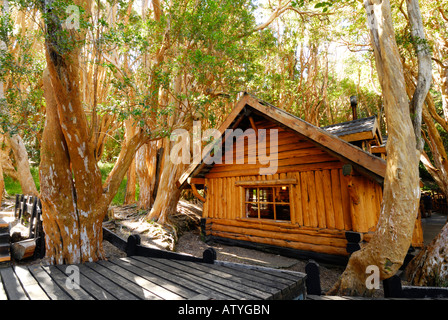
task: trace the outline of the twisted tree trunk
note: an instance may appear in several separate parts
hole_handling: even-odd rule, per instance
[[[409,111],[409,103],[406,93],[402,65],[395,38],[389,1],[370,0],[365,2],[365,6],[371,27],[372,43],[374,47],[376,64],[384,98],[386,119],[388,131],[387,157],[387,166],[384,186],[382,207],[376,231],[370,242],[363,248],[352,255],[344,272],[341,277],[330,292],[346,295],[371,295],[374,291],[367,288],[366,283],[367,278],[370,274],[366,273],[370,265],[378,268],[380,280],[386,279],[394,275],[403,262],[411,243],[414,226],[418,211],[420,194],[418,165],[419,161],[419,153],[416,148],[416,141]]]
[[[58,38],[64,35],[61,21],[44,7],[47,14],[45,22],[47,31],[46,46],[47,69],[43,77],[45,98],[47,102],[47,119],[43,134],[40,172],[43,225],[46,236],[46,254],[51,263],[57,264],[93,261],[105,258],[102,247],[102,222],[109,206],[139,147],[148,141],[147,135],[143,132],[134,136],[122,146],[117,162],[103,185],[95,157],[96,143],[89,133],[89,127],[81,99],[78,56],[80,51],[75,47],[67,49],[65,39]],[[73,39],[80,40],[83,36],[80,32],[73,30],[66,30],[69,35],[68,42]],[[86,11],[90,10],[90,1],[80,1],[77,5],[82,5]]]

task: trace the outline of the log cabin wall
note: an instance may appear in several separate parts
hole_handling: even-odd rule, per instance
[[[343,163],[296,133],[288,131],[266,120],[260,120],[253,123],[256,129],[278,129],[278,141],[271,144],[277,146],[278,170],[274,175],[259,175],[259,169],[269,165],[260,165],[256,145],[248,144],[250,137],[247,138],[244,149],[244,165],[233,163],[216,164],[205,176],[205,184],[207,192],[203,215],[207,220],[207,234],[215,236],[301,250],[340,255],[347,255],[346,246],[345,231],[354,231],[366,234],[366,240],[375,228],[381,208],[382,194],[382,187],[369,179],[355,173],[344,177],[342,168]],[[289,190],[290,208],[290,221],[281,221],[246,217],[245,200],[245,184],[256,186],[258,182],[268,187],[271,183],[277,185],[284,181]],[[257,155],[256,164],[247,164],[249,155]],[[229,153],[233,154],[233,159],[240,160],[235,149],[224,154],[224,159]],[[266,141],[268,153],[271,145],[269,133]]]

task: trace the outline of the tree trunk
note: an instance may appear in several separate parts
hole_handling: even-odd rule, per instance
[[[4,189],[4,180],[2,167],[1,158],[0,160],[0,205],[1,207],[2,200]]]
[[[437,236],[430,244],[420,251],[418,255],[411,261],[406,269],[406,273],[407,279],[411,284],[419,286],[441,286],[446,287],[448,283],[448,224],[445,224],[441,231]]]
[[[157,147],[158,143],[156,140],[141,147],[137,153],[136,160],[136,169],[139,185],[139,194],[138,207],[139,209],[148,210],[150,209],[154,201],[153,195],[154,191],[156,178],[157,156]]]
[[[421,136],[422,110],[424,102],[429,91],[432,79],[432,64],[431,55],[428,43],[426,41],[421,14],[419,6],[418,0],[406,0],[409,20],[411,28],[411,33],[414,43],[415,51],[418,58],[418,77],[417,84],[411,102],[411,107],[413,118],[414,131],[415,133],[417,144],[417,149],[421,151],[423,150],[424,142]]]
[[[128,170],[127,175],[126,193],[125,195],[124,204],[132,204],[136,202],[136,181],[137,183],[136,174],[136,164],[134,159],[131,164]],[[132,137],[136,135],[139,129],[134,125],[134,119],[129,119],[125,121],[125,128],[126,132],[125,136],[126,142],[130,141]]]
[[[163,142],[164,148],[162,165],[161,167],[160,180],[157,191],[157,196],[153,206],[147,217],[148,220],[154,220],[161,224],[167,223],[169,215],[170,215],[176,212],[177,204],[180,198],[181,191],[177,186],[176,182],[180,177],[184,170],[186,165],[181,163],[177,165],[170,160],[170,151],[171,151],[169,138],[165,138]]]
[[[448,123],[448,67],[441,68],[440,80],[441,84],[442,105],[442,108],[445,121],[447,121]]]
[[[375,233],[370,242],[359,251],[353,253],[343,274],[330,292],[346,295],[367,295],[374,293],[366,287],[367,272],[369,265],[378,267],[380,280],[386,279],[394,275],[402,264],[411,243],[414,226],[418,211],[420,194],[418,165],[419,161],[419,154],[416,149],[416,141],[409,111],[409,103],[406,93],[402,65],[395,40],[389,1],[374,0],[364,2],[371,27],[371,33],[378,73],[384,98],[386,119],[388,131],[387,157],[387,167],[385,176],[382,207]]]
[[[11,135],[7,134],[7,138],[10,145],[13,151],[14,157],[16,161],[18,178],[22,189],[22,194],[37,196],[38,192],[35,183],[31,174],[28,155],[25,146],[21,137],[17,134]]]
[[[46,236],[46,254],[51,263],[76,263],[99,260],[104,258],[102,246],[102,222],[109,206],[134,157],[135,153],[142,144],[146,143],[148,138],[144,132],[133,137],[122,146],[118,159],[104,185],[101,184],[101,174],[98,168],[95,155],[96,145],[89,135],[89,128],[81,99],[79,72],[79,49],[73,48],[62,53],[57,50],[65,45],[58,46],[59,38],[63,31],[61,22],[49,11],[45,17],[47,36],[45,45],[47,68],[43,78],[45,98],[47,102],[47,117],[43,135],[40,172],[43,226]],[[83,35],[69,29],[69,39],[81,39]],[[79,1],[86,11],[90,11],[90,1]]]

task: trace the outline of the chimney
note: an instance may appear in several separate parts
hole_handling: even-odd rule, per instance
[[[351,96],[350,98],[350,102],[352,110],[352,115],[353,119],[351,120],[356,120],[357,118],[357,96]]]

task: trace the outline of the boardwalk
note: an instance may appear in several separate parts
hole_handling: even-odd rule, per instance
[[[79,265],[45,266],[35,265],[0,268],[0,299],[21,300],[179,300],[189,299],[194,300],[236,300],[303,299],[305,295],[305,275],[301,273],[281,271],[275,269],[259,268],[225,263],[217,261],[213,264],[157,258],[136,256]],[[79,275],[79,287],[75,286],[78,282],[75,275]]]

